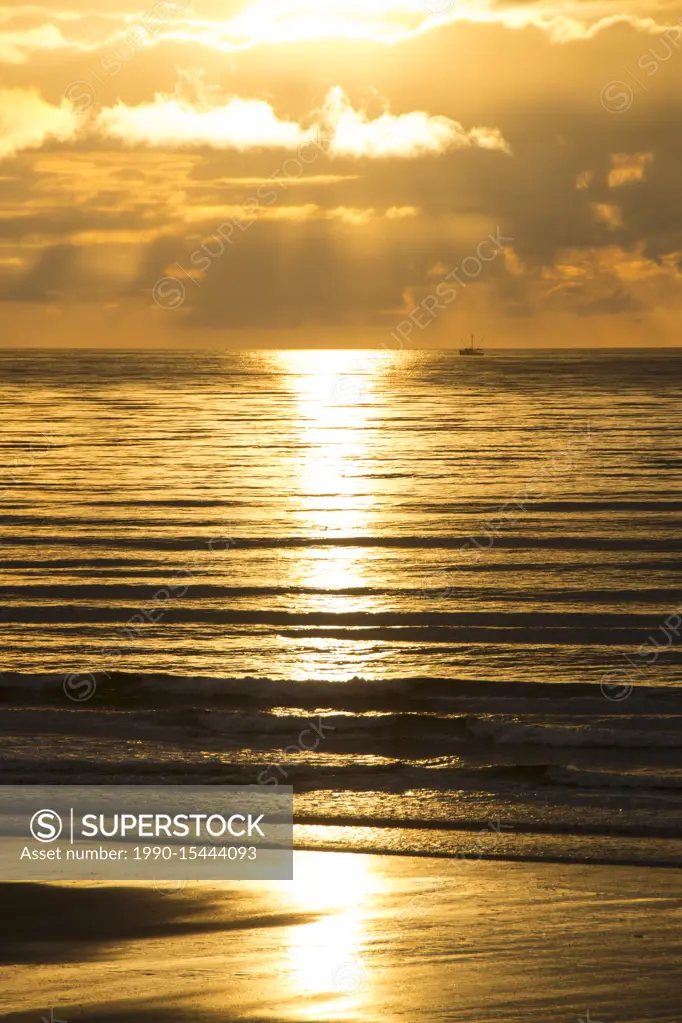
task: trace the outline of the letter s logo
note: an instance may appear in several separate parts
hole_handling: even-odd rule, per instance
[[[44,809],[37,812],[32,818],[30,824],[31,833],[36,840],[42,843],[46,843],[54,841],[61,835],[63,825],[60,816],[54,811],[48,809]]]

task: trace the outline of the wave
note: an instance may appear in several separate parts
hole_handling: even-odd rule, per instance
[[[642,789],[646,790],[659,789],[682,790],[682,770],[671,770],[659,773],[651,771],[605,771],[585,770],[571,766],[564,767],[553,765],[546,768],[546,778],[559,785],[569,785],[593,788]]]
[[[615,749],[628,748],[637,749],[682,748],[682,718],[652,718],[648,721],[639,717],[626,719],[625,724],[633,727],[624,727],[623,721],[614,722],[621,727],[606,727],[601,723],[594,725],[589,722],[553,724],[530,723],[471,718],[467,720],[467,727],[475,737],[491,739],[494,743],[505,745],[534,746],[548,746],[556,748],[608,748]],[[677,725],[677,731],[671,730]]]
[[[161,700],[165,706],[187,706],[201,708],[206,706],[303,708],[307,710],[325,708],[354,711],[428,711],[477,714],[498,713],[514,716],[520,713],[566,715],[576,713],[598,716],[619,716],[645,713],[682,715],[682,686],[634,685],[617,703],[607,699],[598,684],[586,682],[509,682],[431,677],[400,677],[376,680],[355,676],[344,681],[278,679],[259,676],[232,677],[144,672],[108,672],[94,667],[89,671],[36,674],[6,672],[0,676],[0,700],[21,705],[38,701],[64,707],[64,686],[82,679],[95,681],[97,690],[92,706],[97,706],[97,693],[106,694],[106,706],[120,707],[128,705],[158,707]]]
[[[561,611],[470,611],[455,610],[425,612],[313,611],[296,612],[179,604],[175,598],[193,594],[188,580],[149,593],[150,600],[159,593],[152,610],[168,624],[212,624],[240,626],[267,626],[274,630],[287,629],[289,635],[322,636],[341,639],[370,639],[433,642],[456,642],[481,641],[544,644],[560,643],[636,645],[644,641],[649,633],[662,628],[660,613]],[[5,623],[45,623],[86,625],[92,623],[113,623],[121,626],[142,611],[139,605],[98,606],[75,604],[6,604],[2,610]]]
[[[676,558],[629,558],[623,562],[601,559],[593,560],[581,559],[577,564],[572,561],[565,562],[531,561],[524,559],[523,563],[502,561],[468,564],[464,562],[456,566],[459,573],[491,574],[508,573],[520,574],[541,572],[545,575],[575,574],[576,570],[598,569],[631,574],[635,570],[657,571],[673,573],[682,568],[682,559]],[[157,573],[169,578],[173,575],[174,563],[161,563],[155,557],[112,556],[89,556],[83,551],[80,556],[58,557],[36,556],[29,560],[14,558],[0,561],[2,570],[48,568],[72,568],[84,571],[91,568],[147,568],[150,575]],[[335,589],[331,592],[365,593],[416,593],[419,589],[386,586],[379,587],[352,587]],[[314,587],[281,587],[282,590],[296,592],[330,592],[327,588],[321,591]],[[238,592],[242,589],[270,592],[270,587],[225,587],[231,592]],[[589,592],[599,594],[603,592],[591,585]],[[679,596],[679,588],[673,592],[675,601]],[[311,540],[311,546],[319,546],[318,540]],[[625,589],[617,593],[640,592]],[[496,593],[496,599],[502,599],[504,594]],[[115,547],[117,541],[112,537],[111,544]],[[278,592],[279,587],[272,587],[272,592]],[[543,586],[542,597],[548,591]]]
[[[488,767],[505,758],[495,753],[495,747],[511,747],[517,758],[540,747],[557,751],[588,750],[614,751],[630,750],[653,751],[657,762],[664,760],[664,751],[682,749],[682,716],[674,715],[643,717],[639,715],[615,718],[611,725],[582,716],[557,724],[421,712],[314,712],[293,708],[273,712],[166,707],[155,711],[138,706],[128,709],[23,708],[5,709],[0,724],[0,735],[16,738],[39,735],[46,737],[64,736],[82,740],[132,742],[144,740],[180,751],[203,749],[207,751],[264,750],[301,752],[319,748],[323,739],[326,752],[413,760],[426,754],[458,757],[460,770],[468,763],[488,761]],[[297,740],[302,735],[309,737],[297,748]]]
[[[536,749],[601,751],[641,750],[643,757],[653,752],[658,763],[665,757],[663,751],[682,748],[682,716],[672,714],[647,717],[640,715],[614,717],[611,723],[577,714],[561,723],[543,723],[498,717],[494,718],[424,712],[358,711],[335,712],[329,709],[317,712],[294,707],[255,711],[166,706],[162,709],[144,708],[138,703],[128,709],[23,708],[5,709],[0,724],[0,735],[16,738],[29,735],[68,736],[82,740],[133,742],[144,740],[181,751],[202,749],[206,751],[264,750],[298,752],[319,748],[323,739],[325,752],[414,760],[425,755],[457,756],[459,770],[474,762],[491,766],[506,757],[495,752],[495,747],[511,747],[518,758]],[[308,736],[297,750],[297,737]]]
[[[485,535],[485,523],[469,532],[454,536],[434,536],[430,535],[410,536],[337,536],[319,535],[294,537],[235,537],[235,547],[242,551],[253,550],[324,548],[443,549],[452,550],[464,549],[471,540]],[[493,547],[501,549],[516,548],[550,550],[598,550],[642,552],[647,551],[682,551],[682,540],[676,535],[655,538],[649,535],[625,536],[546,535],[538,536],[505,533],[495,537]],[[147,535],[106,537],[95,534],[77,535],[70,533],[62,535],[50,531],[50,535],[35,533],[5,536],[4,543],[8,546],[80,547],[170,551],[197,551],[201,542],[196,536],[151,537]],[[483,543],[484,550],[492,545]],[[204,539],[211,539],[210,533]]]
[[[51,756],[42,751],[0,757],[0,774],[5,784],[63,783],[80,784],[162,784],[266,785],[292,786],[297,794],[329,793],[393,795],[428,793],[431,798],[440,793],[446,797],[481,797],[523,801],[542,807],[552,790],[570,789],[638,790],[646,800],[654,790],[682,790],[682,769],[617,771],[585,769],[573,765],[539,764],[481,766],[462,765],[457,758],[440,757],[415,762],[374,756],[353,758],[311,756],[301,750],[298,759],[290,754],[280,758],[261,754],[220,760],[182,755],[160,756],[152,749],[140,760],[113,756],[103,760],[56,751]],[[378,818],[378,804],[367,822],[377,826],[404,826],[402,814]],[[429,820],[417,814],[411,826],[449,827],[448,821],[438,814]],[[675,822],[661,824],[661,833],[679,832],[679,801],[675,802]],[[542,826],[542,812],[533,819],[536,830],[557,830],[561,819],[558,815],[551,825]],[[341,822],[338,808],[332,815],[316,812],[310,819]],[[343,817],[344,824],[360,823],[356,813]],[[631,822],[623,822],[622,830],[629,830],[637,824],[634,816]],[[570,830],[575,830],[575,820],[571,818]]]
[[[48,774],[52,776],[101,778],[108,776],[120,782],[134,776],[142,781],[165,779],[166,783],[185,782],[228,784],[266,784],[258,778],[271,767],[286,762],[286,768],[278,775],[278,784],[295,785],[297,791],[344,790],[400,792],[404,790],[478,791],[513,785],[514,789],[544,785],[549,781],[564,784],[574,783],[549,775],[553,768],[546,764],[531,765],[461,766],[457,758],[448,757],[432,758],[417,762],[377,757],[347,761],[310,756],[300,749],[298,760],[290,755],[279,759],[266,756],[231,762],[156,755],[152,752],[141,761],[83,758],[76,756],[46,757],[43,752],[33,756],[1,756],[0,763],[3,777]]]
[[[165,580],[170,590],[184,591],[177,596],[193,603],[199,600],[229,600],[252,597],[261,599],[282,596],[320,596],[324,597],[361,596],[421,598],[432,590],[434,596],[458,593],[490,603],[490,597],[446,572],[447,585],[428,587],[357,586],[333,587],[258,585],[233,586],[217,584],[197,583],[188,575],[171,583],[173,569],[157,567],[154,562],[114,560],[85,563],[72,559],[59,561],[6,563],[8,567],[71,567],[82,573],[104,567],[141,567],[143,571],[136,573]],[[546,612],[538,610],[516,612],[482,611],[463,611],[454,607],[450,611],[337,612],[302,612],[298,614],[231,609],[234,620],[281,624],[293,620],[367,623],[382,622],[393,624],[427,624],[438,621],[495,624],[521,621],[539,626],[558,621],[594,623],[594,612]],[[159,584],[112,580],[107,583],[80,582],[74,583],[29,583],[2,587],[2,598],[21,607],[21,602],[68,600],[76,602],[85,622],[88,609],[83,607],[83,601],[102,600],[119,603],[128,600],[151,601],[159,592]],[[650,587],[644,589],[620,588],[583,590],[576,588],[543,588],[540,604],[563,602],[591,604],[656,603],[672,607],[680,600],[679,587]],[[643,627],[660,625],[661,613],[632,613],[599,610],[597,620],[627,627],[638,624]],[[520,587],[494,594],[494,605],[535,601],[537,597]],[[227,609],[210,607],[206,610],[228,614]],[[527,572],[531,566],[523,565],[523,571]]]

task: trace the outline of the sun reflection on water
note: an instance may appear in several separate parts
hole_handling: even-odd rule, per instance
[[[383,399],[381,383],[388,367],[386,352],[330,351],[281,351],[268,354],[276,362],[292,398],[292,429],[295,435],[290,476],[294,490],[293,526],[296,534],[319,541],[307,549],[305,559],[291,557],[289,585],[318,591],[309,601],[310,611],[334,612],[364,609],[367,597],[349,595],[346,591],[371,585],[373,549],[360,546],[330,545],[328,541],[375,534],[380,513],[372,477],[372,431]],[[330,669],[332,662],[329,652],[338,647],[341,678],[363,670],[364,662],[357,664],[357,653],[364,648],[353,642],[314,636],[300,654],[300,672],[305,678],[318,672],[320,660]],[[350,673],[344,651],[351,647],[355,658]]]
[[[373,518],[375,497],[367,483],[368,431],[377,415],[376,407],[380,399],[379,379],[385,366],[385,353],[340,351],[282,351],[271,354],[280,365],[293,397],[299,455],[294,467],[299,487],[298,523],[303,535],[337,535],[350,536],[367,530]]]
[[[297,855],[295,878],[290,890],[292,900],[298,910],[321,914],[319,918],[309,923],[289,928],[287,935],[288,954],[291,967],[290,982],[298,999],[314,999],[315,1019],[324,1010],[324,1019],[334,1019],[338,1013],[344,1016],[350,1009],[356,1010],[369,999],[369,985],[367,957],[368,934],[366,906],[369,894],[377,885],[371,871],[370,858],[361,855],[338,853],[331,856],[325,853],[303,852]]]

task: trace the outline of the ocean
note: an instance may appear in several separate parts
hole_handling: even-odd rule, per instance
[[[293,784],[298,847],[422,854],[682,865],[682,557],[679,429],[682,393],[682,355],[673,350],[494,351],[469,360],[450,351],[118,351],[0,350],[2,562],[1,776],[3,782]]]

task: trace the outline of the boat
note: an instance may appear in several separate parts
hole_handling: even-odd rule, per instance
[[[476,347],[475,342],[474,334],[470,334],[470,341],[469,346],[459,349],[459,356],[481,356],[485,354],[482,348]]]

